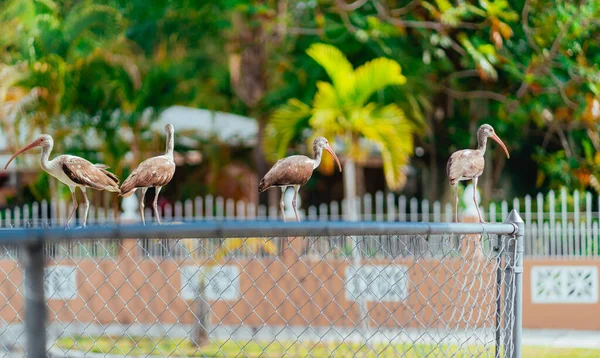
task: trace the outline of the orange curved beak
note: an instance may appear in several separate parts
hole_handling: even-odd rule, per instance
[[[6,164],[4,168],[4,169],[8,169],[7,168],[14,158],[15,158],[20,154],[32,148],[40,145],[40,141],[38,138],[31,143],[18,151],[12,156]]]
[[[339,168],[340,172],[342,172],[342,168],[339,160],[337,156],[334,152],[332,148],[330,146],[326,146],[325,149],[326,150],[332,155],[336,162]]]
[[[507,158],[511,158],[510,157],[509,153],[506,147],[502,141],[496,134],[493,134],[489,137],[491,138],[495,141],[502,147],[505,152],[507,156]]]

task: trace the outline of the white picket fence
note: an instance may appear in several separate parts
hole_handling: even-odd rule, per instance
[[[534,199],[529,195],[522,199],[514,198],[511,204],[522,216],[526,225],[525,253],[530,257],[571,257],[575,258],[598,257],[600,212],[592,212],[593,200],[597,200],[600,207],[600,196],[595,197],[587,191],[584,196],[585,210],[580,209],[582,202],[578,190],[569,195],[564,187],[559,193],[558,201],[555,192],[551,191],[547,194],[538,193]],[[453,206],[449,203],[442,204],[438,201],[431,203],[427,200],[420,200],[378,191],[375,195],[367,194],[358,199],[359,219],[366,221],[398,221],[451,222],[453,218]],[[166,205],[160,209],[164,221],[212,220],[280,220],[279,207],[267,207],[208,195],[206,196]],[[44,201],[4,210],[2,214],[3,227],[44,226],[65,225],[70,203],[54,200],[50,202]],[[348,215],[346,201],[326,203],[298,210],[302,220],[314,220],[333,221],[347,219]],[[88,218],[88,224],[102,224],[120,221],[120,214],[116,216],[113,210],[91,207]],[[509,203],[504,201],[499,204],[491,203],[483,215],[488,222],[500,222],[509,214]],[[153,216],[150,208],[146,207],[146,218],[151,221]],[[124,209],[130,213],[138,211],[135,204]],[[293,214],[288,211],[289,220],[294,220]],[[81,206],[77,217],[83,216]],[[291,203],[286,203],[287,208],[291,208]]]

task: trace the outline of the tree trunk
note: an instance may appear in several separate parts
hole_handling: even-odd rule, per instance
[[[347,157],[345,161],[344,170],[343,169],[344,177],[344,192],[347,205],[347,217],[344,219],[351,221],[358,221],[358,216],[356,204],[356,167],[355,163],[353,159]]]
[[[193,337],[193,342],[199,347],[209,343],[210,319],[210,308],[204,293],[205,292],[206,284],[204,277],[201,281],[199,293],[194,310],[194,314],[198,321],[194,330]]]

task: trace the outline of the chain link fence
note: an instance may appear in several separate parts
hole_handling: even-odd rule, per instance
[[[45,229],[0,229],[0,271],[3,277],[0,287],[0,356],[94,357],[99,356],[266,356],[270,357],[341,356],[457,356],[520,357],[520,289],[522,224],[515,212],[510,224],[363,223],[325,223],[221,222],[155,226],[96,227],[83,230]]]

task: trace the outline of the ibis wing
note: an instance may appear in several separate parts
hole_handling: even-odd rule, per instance
[[[96,166],[90,162],[82,158],[72,156],[63,160],[62,167],[64,173],[74,182],[80,185],[92,188],[98,190],[118,191],[118,178],[113,174],[102,168]]]
[[[298,155],[281,159],[273,165],[273,166],[260,182],[259,189],[261,192],[272,186],[304,185],[310,178],[314,169],[312,160],[305,156]]]
[[[167,185],[171,180],[175,171],[175,163],[171,160],[161,156],[162,157],[152,157],[142,162],[126,179],[121,187],[121,193],[123,194],[127,193],[136,188],[147,187],[157,187]]]
[[[450,183],[452,184],[459,180],[469,179],[480,176],[483,172],[485,164],[484,158],[478,151],[467,149],[458,151],[452,154],[447,163],[447,173]]]

